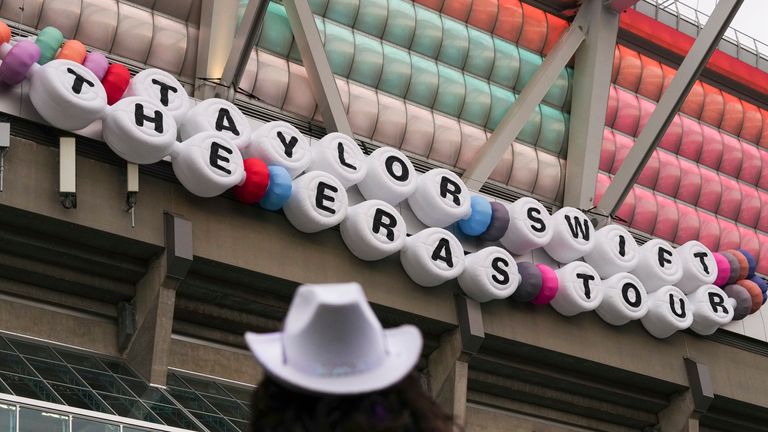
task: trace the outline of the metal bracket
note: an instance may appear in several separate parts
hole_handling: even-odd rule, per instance
[[[76,184],[76,139],[73,137],[60,137],[59,160],[59,199],[63,207],[67,209],[73,209],[77,207]]]

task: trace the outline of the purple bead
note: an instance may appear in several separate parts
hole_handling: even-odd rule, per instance
[[[84,66],[94,73],[101,82],[107,71],[109,66],[109,62],[107,58],[101,53],[97,52],[89,52],[86,57],[83,63]]]
[[[30,69],[40,58],[40,49],[35,42],[28,40],[23,40],[16,43],[7,54],[0,66],[0,82],[12,86],[19,84],[25,79]]]

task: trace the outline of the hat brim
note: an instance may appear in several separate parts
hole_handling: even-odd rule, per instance
[[[404,325],[399,327],[383,330],[387,348],[387,355],[383,362],[372,370],[343,376],[320,376],[310,374],[292,367],[285,361],[282,342],[282,333],[272,333],[260,334],[249,332],[245,334],[246,342],[257,360],[269,375],[290,386],[315,393],[333,395],[350,395],[374,392],[388,387],[402,380],[415,366],[418,361],[422,347],[422,338],[418,329],[411,325]]]

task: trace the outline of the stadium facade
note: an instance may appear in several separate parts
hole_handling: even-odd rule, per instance
[[[192,192],[170,159],[136,166],[104,144],[102,119],[74,132],[56,128],[43,119],[76,117],[65,105],[45,115],[30,96],[36,77],[0,88],[0,167],[0,431],[246,431],[249,393],[262,374],[243,343],[244,331],[277,331],[297,284],[355,280],[362,285],[385,327],[411,322],[421,329],[426,341],[418,369],[429,392],[470,431],[761,431],[768,425],[768,315],[756,303],[752,313],[706,336],[687,329],[663,338],[653,337],[639,320],[613,327],[592,311],[566,317],[559,308],[505,299],[478,303],[453,279],[429,288],[418,285],[395,254],[371,263],[354,256],[337,227],[306,234],[285,213],[242,203],[237,192],[205,199]],[[496,202],[510,203],[532,196],[550,213],[565,206],[581,209],[600,227],[611,221],[626,227],[639,245],[658,238],[678,246],[695,239],[712,251],[743,249],[754,257],[757,275],[768,273],[768,52],[722,35],[736,1],[721,0],[707,27],[649,1],[489,0],[250,0],[6,0],[0,3],[0,16],[12,30],[14,45],[38,34],[38,47],[51,38],[39,32],[50,26],[132,73],[155,68],[169,72],[196,101],[215,97],[232,101],[254,131],[271,121],[287,121],[314,147],[330,131],[350,132],[366,155],[383,146],[400,149],[419,173],[439,168],[457,173],[469,188]],[[465,252],[474,253],[491,244],[450,226]],[[409,204],[397,205],[411,236],[426,227]],[[514,256],[517,261],[562,266],[540,248]],[[718,47],[701,70],[685,62],[707,59],[706,36],[714,37]],[[110,97],[121,85],[116,67],[102,83]],[[683,100],[664,100],[666,91],[688,94]],[[363,196],[352,186],[349,202],[360,202]],[[656,140],[647,132],[667,126]],[[640,167],[636,177],[620,167]],[[12,52],[0,48],[5,62]]]

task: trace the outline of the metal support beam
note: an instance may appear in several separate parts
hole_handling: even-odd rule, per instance
[[[613,60],[619,23],[619,14],[612,9],[603,6],[599,0],[584,2],[580,12],[588,16],[590,26],[586,39],[576,52],[575,59],[573,93],[567,157],[567,165],[564,198],[564,205],[582,209],[591,209],[594,205],[594,194],[602,145],[606,111],[610,88]]]
[[[238,87],[243,74],[247,65],[250,54],[254,47],[258,39],[266,11],[269,4],[269,0],[250,0],[247,5],[242,20],[239,25],[223,71],[220,82],[222,86],[217,89],[218,92],[223,92],[224,88],[230,89],[229,96],[234,96],[234,92]]]
[[[221,78],[235,39],[235,26],[239,4],[239,0],[201,0],[201,13],[198,43],[195,91],[194,96],[201,99],[214,96],[214,82]]]
[[[677,72],[624,161],[618,172],[599,203],[598,210],[601,214],[613,216],[617,211],[667,129],[702,70],[743,2],[743,0],[720,0]]]
[[[118,344],[128,363],[152,384],[165,385],[170,351],[173,321],[177,288],[188,272],[192,261],[192,224],[187,220],[167,213],[164,215],[166,247],[163,253],[152,260],[145,276],[136,284],[136,295],[130,303],[119,304],[118,322],[119,326]]]
[[[584,39],[589,23],[583,12],[579,11],[574,21],[556,44],[502,119],[492,135],[480,150],[470,166],[464,173],[463,180],[470,189],[479,190],[485,182],[506,151],[529,119],[535,108],[541,101]]]
[[[323,45],[314,17],[307,0],[285,0],[284,4],[292,31],[308,75],[311,90],[319,107],[327,132],[340,132],[352,137],[353,133],[344,108],[333,73],[325,53]]]

